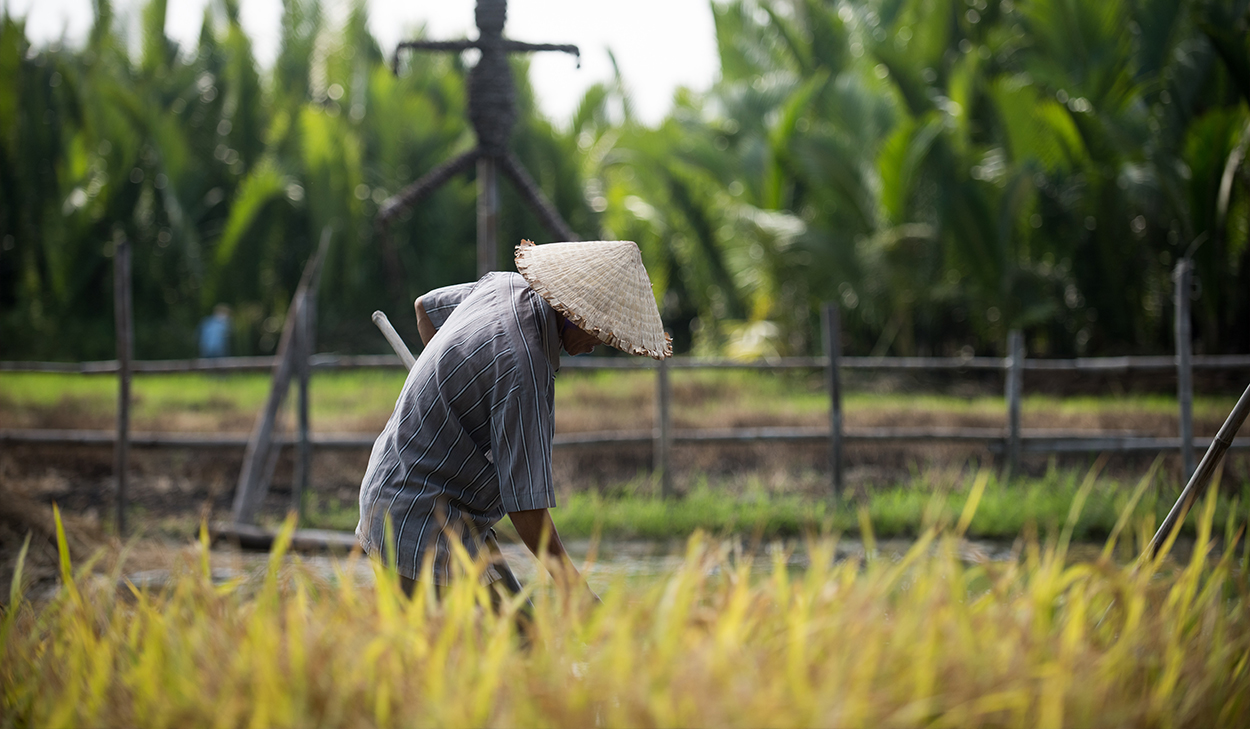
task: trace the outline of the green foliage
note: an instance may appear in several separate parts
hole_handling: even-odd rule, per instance
[[[1248,0],[854,0],[717,0],[712,9],[722,74],[708,93],[677,92],[672,113],[652,129],[637,122],[620,76],[590,88],[567,126],[554,125],[536,112],[525,58],[515,59],[520,117],[512,147],[581,237],[637,240],[678,350],[752,357],[815,352],[818,347],[816,305],[840,301],[849,352],[904,355],[999,351],[1009,328],[1024,328],[1032,354],[1051,355],[1171,351],[1172,264],[1192,252],[1201,286],[1193,322],[1202,352],[1250,349],[1250,236]],[[141,12],[140,41],[131,54],[107,2],[98,2],[89,42],[81,49],[29,47],[22,21],[5,14],[0,32],[0,357],[93,359],[111,356],[111,250],[123,235],[135,245],[137,355],[146,358],[193,355],[196,323],[219,301],[234,307],[235,354],[270,352],[303,265],[325,229],[335,236],[323,282],[318,334],[323,349],[385,351],[366,321],[372,309],[387,309],[403,334],[415,338],[409,304],[420,292],[474,276],[474,180],[461,175],[380,236],[372,223],[380,202],[475,143],[466,119],[465,68],[460,57],[411,53],[395,77],[367,27],[366,4],[356,1],[342,24],[331,27],[321,0],[284,0],[279,55],[271,71],[259,71],[233,1],[208,9],[197,46],[183,49],[163,34],[167,0],[150,0]],[[521,238],[545,239],[539,221],[504,184],[498,264]]]
[[[94,359],[112,356],[111,257],[115,241],[127,237],[135,248],[136,355],[142,358],[193,356],[197,323],[219,302],[233,305],[234,354],[271,352],[302,267],[326,228],[335,236],[323,279],[319,324],[322,347],[361,352],[386,350],[367,325],[372,310],[410,311],[411,301],[426,289],[471,278],[473,226],[473,180],[458,179],[406,218],[388,238],[379,237],[372,220],[379,203],[429,169],[471,145],[459,60],[433,55],[415,56],[397,79],[391,75],[376,43],[367,32],[365,4],[357,2],[342,27],[328,28],[320,0],[284,2],[281,52],[270,77],[261,78],[235,2],[208,9],[197,48],[181,49],[164,35],[166,1],[152,0],[143,10],[141,51],[132,59],[106,5],[101,3],[87,48],[30,48],[20,21],[5,15],[0,45],[0,120],[0,240],[0,358]],[[528,107],[515,145],[549,195],[583,228],[592,227],[572,209],[579,207],[576,161]],[[518,220],[519,202],[506,198],[504,241],[535,236],[533,219]],[[416,328],[410,316],[394,316],[401,330]]]

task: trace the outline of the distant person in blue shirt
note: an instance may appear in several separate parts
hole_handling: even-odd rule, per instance
[[[229,345],[231,325],[230,318],[230,308],[224,304],[218,304],[214,309],[213,314],[204,318],[199,325],[199,357],[204,358],[210,358],[225,357],[229,355]]]

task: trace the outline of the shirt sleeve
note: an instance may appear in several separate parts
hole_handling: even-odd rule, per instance
[[[491,414],[492,448],[503,509],[508,512],[556,507],[553,483],[551,457],[553,429],[550,382],[539,381],[536,389],[526,366],[515,367],[499,383],[507,388]]]
[[[422,305],[427,315],[436,329],[441,329],[454,310],[472,291],[476,284],[471,282],[444,287],[432,290],[421,296]]]

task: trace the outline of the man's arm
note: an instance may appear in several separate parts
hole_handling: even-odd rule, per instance
[[[539,509],[509,512],[509,516],[519,536],[533,554],[541,559],[545,556],[552,559],[546,562],[557,584],[563,587],[569,587],[580,584],[589,588],[565,550],[548,509]],[[546,555],[540,554],[545,533],[546,539]]]
[[[414,303],[419,335],[424,346],[428,346],[430,341],[436,333],[437,329],[428,315],[423,305],[423,297],[419,297]]]
[[[472,293],[476,283],[465,283],[434,289],[426,292],[414,302],[414,306],[420,335],[424,346],[428,344],[432,338],[462,301]]]

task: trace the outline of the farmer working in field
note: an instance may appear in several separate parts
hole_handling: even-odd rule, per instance
[[[386,521],[391,521],[397,569],[408,593],[421,575],[424,561],[431,560],[433,584],[445,585],[450,577],[450,540],[459,539],[471,556],[493,541],[493,525],[507,513],[522,540],[537,557],[544,538],[552,575],[564,587],[582,580],[566,553],[547,510],[556,505],[551,466],[554,410],[554,380],[561,348],[573,355],[589,352],[601,341],[629,353],[663,359],[672,353],[637,246],[629,241],[556,243],[538,246],[526,241],[515,250],[518,273],[495,272],[475,282],[432,290],[415,301],[419,332],[425,348],[408,376],[389,421],[375,443],[361,489],[358,539],[369,554],[380,558],[387,542]],[[499,571],[487,568],[486,581],[502,579]]]

